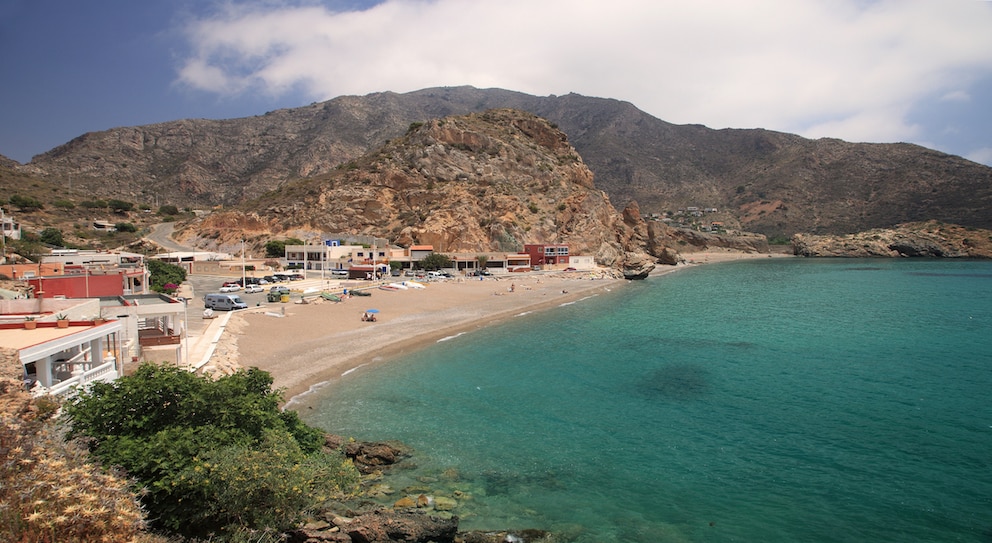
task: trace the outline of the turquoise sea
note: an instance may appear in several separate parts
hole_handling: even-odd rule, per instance
[[[386,479],[392,487],[425,486],[440,494],[458,494],[462,529],[540,528],[558,531],[578,542],[783,542],[809,541],[992,542],[992,262],[964,261],[763,259],[687,268],[665,276],[627,284],[594,297],[450,339],[411,356],[354,370],[302,401],[304,419],[327,430],[365,440],[400,439],[415,449],[414,468]]]

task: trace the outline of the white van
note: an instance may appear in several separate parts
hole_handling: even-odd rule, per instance
[[[247,304],[238,295],[232,294],[226,294],[217,293],[213,294],[207,294],[204,298],[204,307],[208,309],[221,310],[226,310],[247,309]]]

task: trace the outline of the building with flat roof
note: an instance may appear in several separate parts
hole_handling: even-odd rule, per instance
[[[99,318],[99,302],[95,300],[81,301],[22,299],[0,301],[0,348],[13,354],[20,362],[25,386],[37,394],[48,393],[55,395],[65,394],[73,388],[95,381],[113,381],[121,374],[123,357],[127,355],[123,336],[124,322],[117,320],[105,321]]]

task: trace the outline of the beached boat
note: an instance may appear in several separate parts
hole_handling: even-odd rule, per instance
[[[382,290],[389,291],[399,291],[400,289],[392,285],[380,285],[378,288]]]
[[[407,290],[409,288],[402,283],[390,283],[389,286],[391,286],[397,289],[403,290]]]
[[[324,300],[336,302],[340,302],[342,301],[340,297],[330,293],[324,292],[320,295]]]
[[[372,295],[371,291],[363,290],[351,290],[348,294],[355,296],[361,296],[365,297],[370,296]]]
[[[407,287],[417,289],[422,289],[427,288],[422,284],[417,282],[411,281],[404,281],[402,284]]]

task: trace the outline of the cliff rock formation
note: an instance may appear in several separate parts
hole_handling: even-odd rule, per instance
[[[823,236],[804,234],[797,234],[792,240],[794,254],[809,257],[924,257],[947,258],[992,258],[992,231],[945,224],[934,221],[904,224],[891,229],[875,229],[850,235],[838,236]]]
[[[531,114],[504,109],[463,116],[438,119],[412,125],[403,136],[327,174],[294,181],[228,211],[214,213],[186,229],[187,241],[201,246],[204,239],[223,240],[273,236],[311,232],[360,234],[385,238],[398,245],[430,244],[439,252],[519,251],[527,243],[567,243],[574,254],[594,255],[598,264],[636,274],[648,272],[654,260],[643,252],[636,224],[628,224],[612,205],[608,196],[594,187],[593,176],[565,135],[546,121]]]

